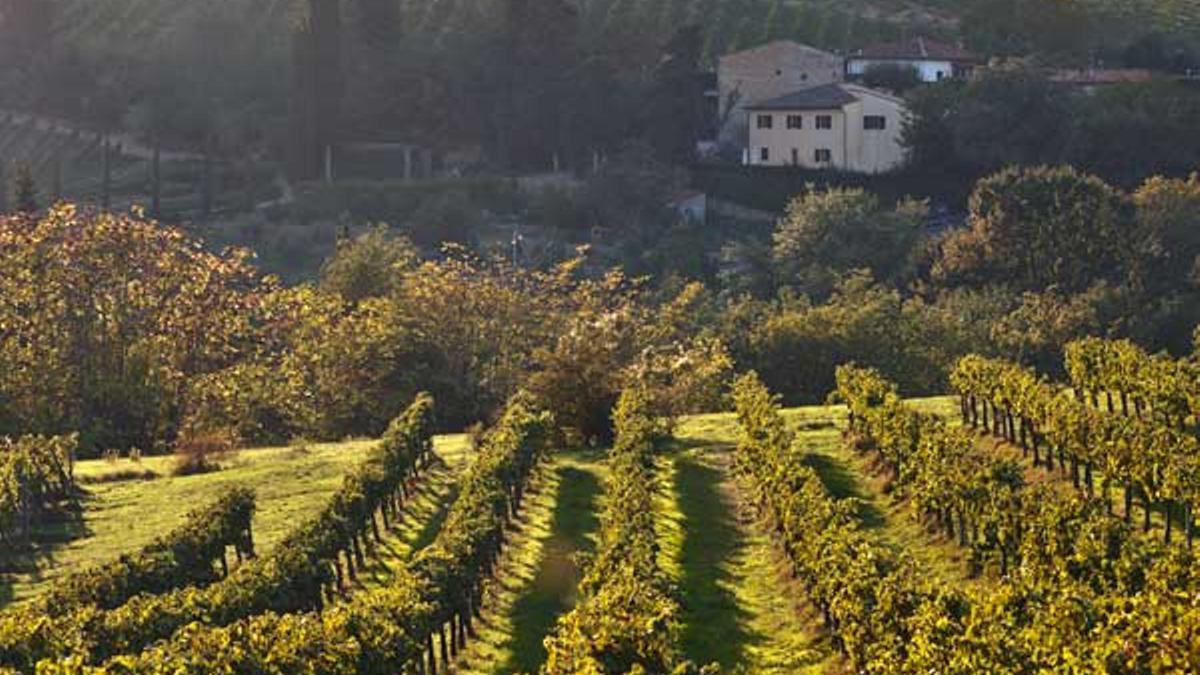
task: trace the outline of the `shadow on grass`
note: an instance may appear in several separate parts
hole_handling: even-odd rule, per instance
[[[0,609],[15,600],[17,576],[24,576],[22,583],[36,583],[42,580],[42,571],[53,567],[56,563],[56,552],[77,539],[88,537],[92,533],[80,515],[73,511],[52,514],[47,521],[35,525],[32,529],[29,540],[0,551]]]
[[[566,465],[558,470],[558,487],[550,531],[550,538],[545,544],[544,553],[532,584],[513,606],[513,630],[507,650],[511,656],[500,672],[537,672],[547,657],[542,641],[552,630],[559,617],[571,609],[574,604],[580,572],[574,560],[575,552],[591,548],[590,536],[598,527],[597,504],[602,485],[594,473]]]
[[[459,485],[456,479],[444,496],[438,493],[437,489],[433,487],[424,487],[417,499],[424,501],[433,501],[436,505],[432,514],[425,519],[423,525],[410,542],[410,551],[414,553],[423,549],[431,544],[440,532],[449,514],[449,510],[457,498],[459,490]],[[442,471],[448,471],[448,469],[438,469]]]
[[[682,586],[686,619],[683,638],[685,653],[698,664],[719,663],[723,670],[729,670],[744,660],[746,647],[753,637],[744,625],[748,619],[731,590],[733,558],[745,542],[719,487],[722,477],[720,471],[688,457],[681,457],[676,464],[675,490],[678,504],[683,516],[684,539],[681,550]]]
[[[858,516],[866,528],[881,528],[886,522],[885,516],[876,503],[872,495],[864,492],[859,485],[856,476],[839,460],[828,455],[817,453],[807,453],[804,458],[804,463],[816,471],[828,492],[836,499],[854,498],[859,500]]]
[[[703,439],[693,437],[681,438],[673,437],[664,444],[663,454],[676,454],[689,450],[699,452],[710,451],[727,451],[737,446],[735,441]]]

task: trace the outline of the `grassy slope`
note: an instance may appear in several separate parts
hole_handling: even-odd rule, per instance
[[[149,469],[161,476],[155,479],[88,483],[82,524],[52,528],[35,557],[21,561],[36,567],[7,577],[0,585],[0,604],[27,599],[72,570],[105,562],[122,553],[136,550],[181,522],[188,510],[212,501],[227,486],[248,485],[257,489],[258,505],[253,526],[256,550],[265,552],[302,519],[319,510],[373,441],[353,441],[344,443],[314,445],[304,451],[287,448],[274,448],[244,451],[227,461],[227,468],[216,473],[184,477],[169,477],[170,457],[147,458],[136,464],[124,459],[114,463],[100,460],[79,462],[75,471],[81,481],[93,481],[107,474]],[[466,436],[439,436],[434,447],[450,467],[433,472],[424,488],[427,494],[413,507],[429,511],[430,490],[445,484],[454,467],[460,466],[469,454]]]

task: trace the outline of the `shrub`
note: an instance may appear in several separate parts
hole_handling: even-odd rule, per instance
[[[867,68],[862,77],[862,83],[869,87],[886,89],[896,93],[903,93],[920,85],[921,81],[919,71],[911,65],[887,64],[880,64],[874,64]]]
[[[202,435],[182,437],[175,442],[175,462],[172,468],[172,476],[186,476],[212,472],[220,469],[220,462],[228,457],[234,450],[237,444],[234,438],[227,433],[211,432]]]

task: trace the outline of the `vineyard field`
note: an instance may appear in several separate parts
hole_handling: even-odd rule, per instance
[[[44,528],[39,534],[37,549],[15,561],[16,571],[0,578],[0,606],[25,602],[73,571],[110,560],[123,553],[135,551],[175,526],[189,510],[213,499],[225,489],[239,484],[255,488],[258,504],[253,523],[257,551],[268,552],[295,524],[316,513],[342,482],[344,474],[361,459],[374,442],[357,440],[342,443],[315,444],[302,449],[287,447],[246,450],[226,460],[227,467],[212,473],[179,477],[170,476],[172,457],[147,457],[136,463],[126,458],[115,461],[89,460],[76,463],[76,477],[87,491],[81,523]],[[387,580],[386,564],[391,557],[403,557],[430,537],[424,526],[448,502],[449,486],[470,455],[467,437],[459,435],[437,437],[434,449],[446,464],[432,471],[395,538],[388,543],[364,585]]]
[[[668,444],[649,459],[645,469],[653,487],[648,505],[658,574],[673,598],[678,656],[695,664],[719,664],[721,671],[772,674],[847,672],[854,654],[838,648],[844,634],[830,630],[828,607],[821,607],[788,556],[795,556],[772,532],[771,517],[754,504],[761,489],[739,464],[743,431],[735,412],[681,417]],[[552,665],[565,623],[597,596],[586,575],[613,543],[605,538],[622,465],[616,450],[551,450],[533,467],[519,508],[509,524],[493,572],[484,577],[477,618],[466,643],[440,657],[439,671],[464,675],[532,673]],[[89,492],[85,534],[44,559],[39,574],[17,579],[12,592],[20,603],[79,566],[135,549],[174,525],[191,505],[209,500],[232,484],[256,487],[255,545],[265,552],[292,524],[316,511],[371,445],[368,440],[347,443],[243,451],[220,472],[184,478],[167,477],[168,458],[145,458],[136,469],[162,474],[155,479],[112,480],[134,467],[130,460],[81,462],[76,471]],[[900,488],[883,454],[864,452],[844,432],[856,429],[846,406],[805,406],[781,411],[798,467],[846,517],[860,544],[915,571],[934,586],[981,597],[1008,592],[1000,577],[980,568],[960,541],[919,518],[916,502],[894,496]],[[342,604],[403,584],[454,526],[454,512],[480,456],[466,434],[435,437],[433,465],[423,471],[404,508],[369,552]],[[938,418],[953,434],[963,430],[958,396],[903,400],[904,408]],[[1020,460],[1019,450],[984,432],[966,436],[980,456]],[[1033,466],[1025,474],[1027,481],[1070,490],[1069,480]]]

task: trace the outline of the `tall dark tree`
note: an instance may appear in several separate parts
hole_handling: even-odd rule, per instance
[[[31,67],[40,56],[46,56],[52,41],[54,23],[57,5],[55,0],[0,0],[0,66],[27,69]]]
[[[15,211],[21,213],[32,213],[38,211],[38,191],[32,169],[28,164],[22,163],[17,165],[13,175],[12,194],[12,203]]]
[[[413,65],[418,65],[423,73],[429,74],[428,61],[404,49],[399,4],[393,0],[355,0],[345,6],[345,29],[349,39],[342,41],[347,51],[343,54],[347,92],[344,113],[344,125],[350,128],[350,133],[361,136],[393,131],[399,120],[404,119],[407,105],[414,99],[410,75]]]
[[[698,26],[690,25],[679,28],[665,46],[662,58],[654,72],[645,131],[649,141],[664,161],[685,162],[691,159],[703,122],[703,93],[700,68],[704,37]]]
[[[570,129],[569,119],[565,112],[572,72],[577,62],[577,44],[578,16],[573,6],[562,0],[505,0],[497,78],[501,82],[494,141],[496,158],[506,167],[548,168],[556,158],[564,162],[569,158],[563,156]]]
[[[289,169],[295,179],[312,179],[321,174],[325,151],[337,140],[344,87],[341,52],[341,9],[339,0],[305,0],[303,13],[295,19],[292,35],[292,61],[289,108],[290,124]]]

